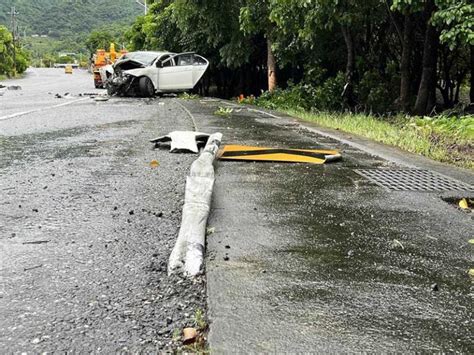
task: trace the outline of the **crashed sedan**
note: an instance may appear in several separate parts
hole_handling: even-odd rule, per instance
[[[142,51],[128,53],[121,57],[115,64],[101,68],[101,76],[109,95],[150,97],[156,94],[176,92],[184,91],[193,89],[205,73],[209,65],[208,60],[203,57],[192,52],[181,53]]]

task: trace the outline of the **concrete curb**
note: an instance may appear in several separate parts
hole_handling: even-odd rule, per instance
[[[214,181],[215,180],[213,163],[217,154],[222,138],[222,133],[215,133],[210,136],[206,145],[203,151],[197,160],[192,164],[189,175],[186,182],[185,199],[181,225],[178,237],[169,259],[168,268],[168,276],[183,269],[187,276],[196,276],[201,272],[203,263],[205,247],[205,239],[207,220],[209,215]]]

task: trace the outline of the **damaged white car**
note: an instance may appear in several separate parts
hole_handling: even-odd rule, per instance
[[[177,54],[168,52],[137,51],[128,53],[123,56],[114,64],[101,68],[101,76],[109,95],[150,97],[156,94],[176,92],[184,91],[193,89],[205,73],[209,65],[208,60],[201,56],[191,52]]]

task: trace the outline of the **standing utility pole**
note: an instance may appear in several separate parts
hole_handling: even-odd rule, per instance
[[[139,0],[136,0],[136,3],[140,4],[143,8],[144,6],[145,15],[147,15],[148,8],[147,5],[147,0],[143,0],[143,2]]]
[[[11,9],[11,12],[9,13],[11,16],[11,22],[13,41],[13,63],[14,73],[16,76],[16,35],[17,37],[16,30],[16,17],[19,13],[16,10],[14,5]]]

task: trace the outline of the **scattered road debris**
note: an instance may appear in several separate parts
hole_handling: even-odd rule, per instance
[[[183,343],[184,345],[188,345],[193,343],[196,341],[198,334],[196,329],[194,328],[184,328],[183,331]]]
[[[397,239],[393,239],[391,243],[390,244],[390,248],[393,249],[397,249],[399,248],[403,250],[405,249],[402,243],[398,240]]]
[[[323,164],[327,162],[341,159],[341,156],[339,152],[334,150],[319,150],[297,149],[275,148],[269,148],[248,146],[232,145],[226,145],[219,153],[218,157],[222,160],[239,160],[262,161],[270,161],[291,162],[300,163]]]
[[[186,152],[199,153],[199,146],[204,146],[207,142],[210,135],[205,133],[189,131],[173,131],[167,135],[159,137],[149,141],[155,143],[155,147],[157,147],[161,144],[171,142],[170,152],[175,153],[182,152]]]
[[[466,210],[472,208],[473,204],[474,206],[473,200],[466,198],[462,198],[458,203],[458,205],[461,209]]]
[[[39,268],[40,268],[44,265],[42,264],[38,264],[40,265],[36,265],[31,267],[24,268],[24,271],[28,271],[33,270]]]
[[[50,242],[50,240],[39,240],[37,241],[28,241],[21,243],[25,245],[32,244],[45,244]]]
[[[196,276],[201,272],[205,247],[205,240],[207,221],[209,213],[214,182],[214,170],[213,163],[217,154],[222,137],[222,133],[215,133],[210,136],[206,145],[203,151],[199,157],[192,165],[186,184],[185,199],[180,230],[177,240],[169,259],[168,270],[169,275],[184,267],[185,274],[192,276]]]
[[[101,95],[97,95],[99,96],[94,97],[94,100],[97,102],[104,102],[109,100],[109,97]]]

